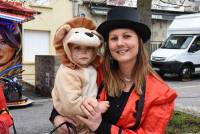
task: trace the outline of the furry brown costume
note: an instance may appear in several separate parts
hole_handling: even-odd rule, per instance
[[[65,116],[69,116],[74,119],[77,123],[77,130],[79,134],[94,134],[89,129],[78,121],[75,115],[80,115],[85,116],[80,107],[81,103],[82,105],[83,100],[87,98],[91,98],[95,99],[97,95],[98,90],[96,82],[97,76],[97,72],[95,68],[101,63],[100,56],[96,56],[96,52],[98,48],[102,45],[102,37],[97,33],[95,29],[95,24],[91,20],[81,17],[76,17],[59,27],[55,34],[54,41],[54,46],[56,50],[56,53],[60,59],[61,63],[56,75],[54,86],[52,93],[53,104],[55,108],[61,115]],[[82,67],[74,62],[71,56],[71,52],[68,45],[69,43],[76,44],[82,46],[87,46],[94,47],[95,54],[93,57],[93,61],[86,67]]]

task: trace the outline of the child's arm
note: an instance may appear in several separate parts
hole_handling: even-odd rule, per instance
[[[55,108],[58,112],[59,113],[64,116],[71,115],[80,115],[85,116],[80,108],[80,106],[85,98],[85,97],[82,96],[82,82],[80,78],[77,74],[78,73],[73,73],[76,71],[68,71],[67,68],[59,68],[58,72],[57,73],[55,81],[54,88],[52,92],[52,96],[53,102]]]
[[[98,108],[99,109],[101,113],[105,113],[108,109],[110,105],[109,106],[109,101],[99,101]]]
[[[102,113],[106,112],[110,105],[109,106],[109,101],[97,101],[97,99],[93,98],[86,98],[86,100],[85,98],[83,102],[85,106],[86,105],[88,104],[89,109],[91,105],[95,110],[102,112],[100,113]]]

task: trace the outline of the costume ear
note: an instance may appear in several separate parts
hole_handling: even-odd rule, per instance
[[[55,34],[53,44],[55,48],[56,52],[56,53],[60,59],[62,64],[66,64],[69,63],[69,59],[68,59],[64,50],[63,44],[63,40],[67,33],[71,30],[71,26],[68,24],[66,23],[64,24],[58,28]]]
[[[67,33],[71,30],[71,26],[69,24],[65,24],[61,26],[57,29],[57,30],[54,37],[54,43],[57,44],[60,42],[62,42],[63,39]]]

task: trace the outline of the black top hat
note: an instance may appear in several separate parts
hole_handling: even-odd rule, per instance
[[[137,11],[135,9],[128,7],[117,7],[110,9],[107,15],[107,20],[98,26],[97,30],[105,39],[108,35],[109,31],[118,28],[129,28],[134,30],[142,39],[144,43],[148,41],[151,35],[151,32],[147,25],[144,24],[139,22],[139,19]]]

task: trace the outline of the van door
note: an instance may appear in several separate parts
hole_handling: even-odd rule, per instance
[[[195,72],[200,72],[200,36],[197,36],[196,38],[190,47],[188,51],[188,55],[191,60],[192,60],[195,67]]]

